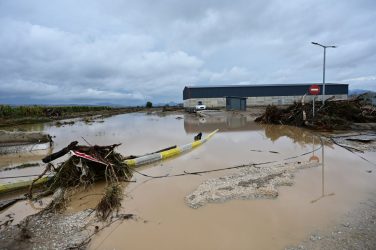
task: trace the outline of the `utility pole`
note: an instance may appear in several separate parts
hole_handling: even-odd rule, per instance
[[[328,46],[320,44],[316,42],[312,42],[312,44],[317,45],[323,48],[324,48],[323,66],[323,81],[322,98],[322,104],[324,104],[325,92],[325,73],[326,57],[326,48],[336,48],[336,46],[332,45]]]

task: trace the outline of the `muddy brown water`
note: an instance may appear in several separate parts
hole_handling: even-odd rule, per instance
[[[136,214],[138,219],[115,224],[99,233],[88,246],[91,249],[280,249],[299,242],[311,233],[338,223],[348,211],[355,208],[363,201],[375,194],[376,169],[355,155],[335,145],[325,144],[324,150],[320,149],[320,140],[307,130],[283,126],[262,126],[253,122],[252,118],[241,114],[199,118],[188,115],[175,115],[161,116],[136,113],[115,116],[105,119],[103,123],[95,123],[88,125],[80,121],[70,126],[56,127],[52,125],[34,126],[29,130],[44,131],[55,136],[54,150],[59,150],[75,139],[84,144],[83,136],[90,144],[104,145],[122,142],[117,151],[125,155],[130,154],[140,155],[173,145],[185,144],[192,141],[194,135],[201,131],[207,133],[219,127],[220,132],[204,145],[188,153],[172,159],[139,168],[143,173],[154,176],[179,174],[185,171],[196,171],[223,168],[240,164],[282,160],[293,156],[306,155],[286,161],[305,161],[318,157],[321,163],[324,155],[324,166],[300,171],[296,174],[295,183],[292,187],[279,187],[279,198],[268,200],[233,200],[218,204],[209,204],[197,209],[192,209],[185,204],[184,197],[194,190],[199,184],[208,179],[233,173],[240,170],[231,170],[198,175],[190,175],[172,178],[152,179],[135,174],[133,178],[136,182],[124,185],[124,196],[122,212]],[[99,199],[105,184],[99,183],[88,190],[76,193],[66,212],[72,212],[95,206]],[[18,221],[26,215],[36,212],[35,204],[21,202],[2,212],[0,218],[10,213],[15,213]],[[10,174],[15,175],[41,171],[41,167],[32,169],[0,172],[0,177]],[[0,165],[7,166],[16,164],[8,159],[0,158]],[[376,161],[375,152],[363,155],[372,162]],[[34,156],[31,161],[38,160],[44,156]],[[21,128],[28,131],[27,125]]]

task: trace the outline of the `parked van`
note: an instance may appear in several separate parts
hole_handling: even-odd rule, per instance
[[[197,105],[196,104],[195,109],[196,111],[201,110],[205,110],[206,109],[206,105],[203,105],[201,101],[199,101]]]

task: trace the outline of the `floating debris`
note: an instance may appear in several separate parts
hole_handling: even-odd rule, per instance
[[[57,121],[56,123],[55,121],[55,126],[58,127],[60,127],[66,125],[74,125],[75,123],[75,121]]]

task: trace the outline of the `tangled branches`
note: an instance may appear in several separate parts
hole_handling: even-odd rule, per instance
[[[120,144],[108,146],[81,146],[74,142],[58,152],[46,157],[43,161],[48,162],[64,155],[71,151],[71,156],[56,168],[54,168],[55,174],[49,182],[45,190],[35,198],[39,198],[54,193],[53,201],[46,209],[60,210],[64,208],[69,198],[69,194],[73,190],[80,188],[86,188],[98,180],[106,180],[106,188],[103,196],[97,207],[97,216],[104,220],[114,211],[118,211],[121,205],[122,195],[121,182],[130,180],[132,176],[132,172],[124,162],[123,156],[113,150]],[[29,197],[33,198],[32,185],[29,191]],[[53,165],[49,162],[49,169]],[[48,170],[46,169],[40,177]]]
[[[313,116],[313,106],[311,102],[307,103],[302,102],[292,104],[286,108],[279,108],[275,106],[268,106],[264,114],[254,120],[257,122],[268,124],[291,125],[301,127],[306,127],[314,129],[325,130],[348,129],[352,123],[376,122],[376,112],[374,109],[370,108],[362,103],[361,99],[357,98],[352,100],[327,100],[325,104],[321,106],[321,102],[315,102],[316,110],[315,116]]]
[[[111,184],[111,185],[107,187],[104,195],[101,200],[98,204],[96,208],[96,212],[97,216],[103,220],[105,220],[108,218],[112,211],[114,211],[118,212],[118,211],[121,206],[122,194],[122,190],[120,185],[118,184]]]

